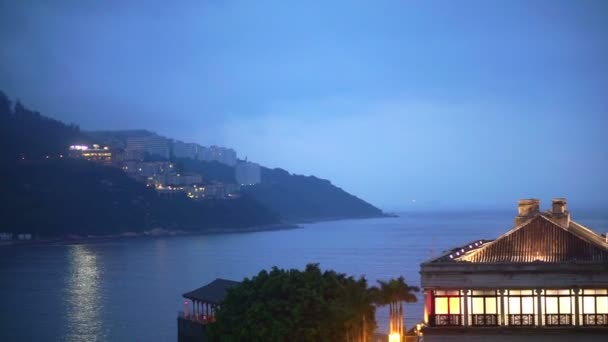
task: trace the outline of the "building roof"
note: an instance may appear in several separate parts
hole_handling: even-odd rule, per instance
[[[552,263],[578,262],[589,263],[608,263],[608,245],[602,236],[578,223],[570,221],[566,228],[554,222],[544,214],[537,214],[533,218],[514,228],[493,241],[481,243],[474,246],[470,245],[457,249],[430,262],[459,262],[482,263],[531,263],[535,262]]]
[[[239,282],[217,278],[210,283],[195,290],[183,294],[183,297],[188,299],[215,304],[220,304],[224,299],[228,289],[229,289],[241,283]]]

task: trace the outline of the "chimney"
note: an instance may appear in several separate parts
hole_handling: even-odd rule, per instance
[[[522,199],[518,201],[518,215],[515,219],[515,226],[518,226],[536,216],[540,211],[540,199]]]
[[[564,198],[553,198],[552,201],[552,208],[548,215],[551,220],[557,224],[568,229],[570,221],[570,214],[567,208],[567,200]]]

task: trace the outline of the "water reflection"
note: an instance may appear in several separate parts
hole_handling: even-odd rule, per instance
[[[66,341],[94,341],[103,340],[102,333],[102,321],[100,318],[101,307],[100,294],[100,273],[95,255],[90,246],[80,245],[74,245],[70,247],[68,259],[70,272],[67,273],[67,293],[65,297],[66,302],[67,328]]]

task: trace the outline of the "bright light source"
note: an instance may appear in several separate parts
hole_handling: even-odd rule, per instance
[[[391,333],[389,336],[389,342],[401,342],[400,334],[398,333]]]

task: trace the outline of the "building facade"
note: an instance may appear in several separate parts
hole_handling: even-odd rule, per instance
[[[209,147],[204,147],[200,146],[198,152],[198,159],[204,161],[214,161],[231,166],[235,166],[237,162],[237,154],[235,150],[214,145]]]
[[[515,220],[514,228],[494,240],[477,240],[456,248],[437,258],[421,264],[421,283],[424,293],[425,308],[423,325],[421,333],[425,341],[571,341],[608,341],[608,244],[605,237],[572,220],[566,206],[566,199],[554,199],[550,211],[540,213],[540,200],[519,200],[519,213]]]
[[[246,161],[239,161],[235,167],[235,176],[237,184],[244,185],[253,185],[261,183],[261,168],[259,164]]]
[[[185,186],[202,184],[202,177],[200,174],[192,173],[174,173],[166,175],[166,184],[174,186]]]
[[[170,153],[169,142],[166,138],[156,135],[149,135],[145,136],[136,136],[128,137],[126,141],[126,147],[125,149],[127,153],[134,153],[143,152],[148,154],[151,156],[159,157],[163,159],[169,159]]]
[[[112,159],[113,155],[112,151],[106,146],[102,147],[96,143],[91,146],[85,145],[73,145],[69,147],[68,155],[72,158],[78,159],[82,159],[108,164],[112,163]]]
[[[199,151],[200,146],[195,143],[186,143],[179,141],[175,141],[173,144],[173,157],[178,158],[197,159]]]

